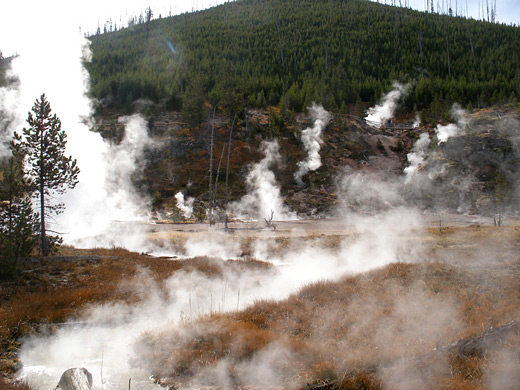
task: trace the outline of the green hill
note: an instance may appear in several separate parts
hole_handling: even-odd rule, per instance
[[[168,107],[179,109],[194,95],[203,94],[210,103],[227,107],[232,114],[245,106],[250,108],[277,105],[296,111],[304,110],[313,101],[320,102],[329,110],[339,111],[356,102],[375,102],[390,86],[392,81],[412,82],[413,88],[403,107],[409,111],[427,109],[439,115],[447,111],[453,102],[480,107],[518,99],[520,92],[520,28],[445,15],[433,14],[361,0],[308,1],[304,0],[239,0],[198,12],[143,22],[118,31],[92,36],[93,60],[88,66],[92,82],[91,94],[112,107],[128,107],[137,99],[145,98],[168,103]]]

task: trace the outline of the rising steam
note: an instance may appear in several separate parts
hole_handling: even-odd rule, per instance
[[[230,208],[236,215],[258,219],[262,219],[270,216],[272,211],[274,214],[274,218],[278,220],[294,219],[296,217],[286,206],[281,195],[280,187],[272,170],[272,166],[281,162],[280,147],[277,139],[269,142],[264,141],[261,146],[263,152],[265,156],[262,160],[252,166],[250,171],[246,178],[246,184],[248,192],[240,201],[231,204]]]
[[[0,88],[0,162],[5,159],[10,157],[11,153],[9,147],[9,143],[12,139],[14,130],[17,130],[17,126],[19,119],[16,114],[16,109],[18,105],[18,91],[14,88]]]
[[[347,172],[337,188],[345,217],[340,221],[353,233],[335,248],[316,246],[309,237],[280,254],[271,242],[260,241],[251,243],[253,257],[273,263],[272,272],[247,271],[241,272],[223,271],[213,278],[196,271],[179,271],[157,284],[146,270],[120,287],[123,293],[131,291],[139,296],[140,304],[122,303],[90,307],[84,317],[60,327],[51,335],[37,335],[24,341],[19,358],[25,364],[20,376],[37,381],[37,387],[54,388],[62,372],[73,366],[84,366],[94,374],[94,387],[108,390],[126,388],[131,376],[133,388],[156,389],[148,380],[148,372],[141,372],[130,364],[144,357],[134,352],[135,339],[144,333],[165,326],[171,327],[209,313],[240,310],[260,299],[284,299],[304,285],[321,280],[331,280],[381,267],[390,263],[418,261],[424,257],[425,251],[415,234],[424,227],[423,214],[406,207],[410,203],[399,179]],[[3,111],[13,113],[1,126],[0,153],[7,153],[6,143],[15,129],[19,130],[35,98],[45,92],[68,135],[68,153],[77,160],[81,171],[78,187],[66,194],[67,212],[60,217],[60,230],[66,231],[65,240],[78,246],[122,246],[142,252],[149,245],[136,222],[148,217],[148,200],[131,185],[130,178],[142,171],[145,151],[155,146],[149,138],[145,120],[137,115],[121,119],[125,125],[125,137],[119,145],[111,145],[92,131],[92,104],[85,96],[89,77],[80,63],[89,57],[88,42],[71,29],[66,29],[59,23],[51,23],[38,12],[32,12],[41,18],[40,31],[57,30],[44,42],[53,42],[53,49],[33,41],[38,29],[27,32],[28,46],[20,49],[21,56],[13,61],[13,72],[21,79],[17,89],[2,91]],[[330,317],[348,315],[360,322],[355,332],[361,332],[365,323],[382,319],[372,339],[374,349],[390,349],[397,343],[406,344],[407,340],[421,338],[432,344],[446,333],[460,326],[456,304],[426,290],[423,280],[404,289],[390,288],[388,296],[394,301],[388,313],[378,314],[381,309],[379,302],[351,302],[348,308],[337,313],[327,307],[315,327],[326,326]],[[277,140],[261,144],[265,158],[250,167],[246,180],[248,194],[230,207],[237,215],[262,219],[274,212],[275,219],[291,219],[296,216],[285,205],[273,169],[282,160]],[[280,385],[283,363],[291,359],[291,352],[277,344],[270,344],[236,368],[236,375],[262,385]],[[445,166],[443,162],[423,170],[425,163],[432,159],[429,135],[421,134],[408,158],[410,165],[405,172],[408,188],[418,188],[432,196],[432,181]],[[182,248],[186,256],[209,255],[225,259],[236,258],[242,254],[242,247],[228,234],[211,232],[206,235],[194,235]],[[304,130],[301,137],[309,157],[300,163],[295,179],[300,181],[304,174],[320,166],[320,134],[330,118],[324,109],[312,107],[316,119],[312,128]],[[383,371],[383,383],[390,388],[423,388],[435,382],[435,378],[418,374],[425,372],[404,359]],[[368,112],[367,120],[381,125],[392,117],[398,103],[409,87],[395,83],[393,91],[383,97],[382,102]],[[518,382],[518,354],[501,358],[514,366],[485,374],[490,387],[498,389]],[[438,143],[445,143],[463,132],[466,124],[459,109],[454,109],[456,124],[436,127]],[[232,379],[225,361],[220,365],[204,372],[221,385],[228,385]],[[187,218],[192,206],[191,199],[179,192],[176,196],[178,206]],[[362,210],[363,215],[352,214],[352,209]],[[347,359],[348,349],[341,346]],[[112,221],[126,221],[122,225]]]
[[[449,138],[463,134],[468,122],[465,117],[465,112],[458,103],[454,103],[450,111],[450,115],[457,123],[451,123],[447,125],[438,125],[435,130],[439,144],[446,142]]]
[[[47,19],[42,16],[31,28],[41,27],[39,31],[46,31],[46,42],[52,42],[54,49],[50,50],[44,45],[35,44],[28,33],[26,42],[22,42],[19,51],[20,55],[12,60],[11,74],[20,81],[9,89],[5,88],[0,91],[2,111],[9,114],[3,117],[0,153],[4,156],[8,153],[7,143],[15,130],[19,132],[25,124],[25,119],[36,98],[45,92],[53,111],[61,120],[63,130],[68,134],[67,153],[77,160],[80,169],[79,182],[76,188],[62,196],[67,208],[64,214],[60,216],[54,229],[63,233],[64,242],[79,246],[109,246],[116,245],[138,250],[142,240],[137,238],[143,232],[124,226],[125,234],[121,234],[121,226],[114,226],[112,221],[134,221],[148,217],[149,200],[134,189],[130,179],[143,168],[143,152],[153,146],[147,131],[146,121],[138,115],[120,119],[125,124],[125,137],[119,145],[113,145],[103,140],[100,134],[90,131],[94,126],[92,115],[92,102],[85,96],[89,86],[88,74],[82,63],[91,59],[90,42],[78,33],[77,26],[63,25],[59,29],[49,28],[53,23],[44,23]]]
[[[137,227],[133,230],[131,223],[124,226],[113,222],[128,222],[149,219],[149,201],[146,196],[136,191],[131,181],[132,176],[143,170],[143,152],[154,145],[148,134],[146,122],[139,114],[119,119],[125,126],[125,136],[119,145],[112,145],[104,141],[99,134],[86,131],[69,139],[71,154],[77,158],[81,169],[79,184],[76,188],[65,196],[66,210],[59,222],[62,230],[70,233],[65,236],[65,241],[79,247],[104,247],[119,246],[139,251],[144,243],[140,237],[142,232]]]
[[[302,142],[307,153],[306,159],[298,163],[298,169],[294,176],[296,183],[301,186],[303,185],[302,177],[310,171],[314,171],[322,165],[320,154],[319,154],[322,141],[321,134],[324,129],[330,120],[330,115],[321,105],[319,106],[314,104],[309,109],[314,122],[313,126],[309,127],[302,131],[301,138]]]
[[[419,138],[414,145],[411,152],[407,154],[407,159],[410,165],[403,170],[406,176],[406,183],[410,182],[413,178],[413,176],[417,171],[423,164],[428,153],[429,146],[431,141],[428,133],[422,133]]]
[[[185,200],[184,194],[181,192],[179,192],[175,195],[177,208],[182,212],[184,217],[187,219],[191,218],[191,217],[193,213],[193,208],[194,198],[190,197],[189,198]]]
[[[384,124],[389,120],[393,118],[394,114],[399,102],[408,92],[410,88],[410,85],[405,85],[395,82],[394,82],[392,91],[383,96],[381,103],[369,109],[365,120],[369,122],[375,126],[379,127]]]
[[[187,321],[210,313],[240,310],[261,299],[284,299],[301,287],[320,280],[337,280],[347,273],[354,274],[396,261],[414,261],[420,248],[407,238],[422,225],[418,214],[393,209],[376,220],[368,218],[348,218],[357,239],[347,241],[337,250],[313,245],[312,240],[307,244],[289,248],[286,254],[277,254],[264,258],[259,257],[262,253],[276,253],[277,249],[255,244],[255,257],[282,265],[268,271],[264,269],[234,270],[216,263],[212,266],[221,272],[214,276],[209,276],[197,271],[179,271],[160,283],[156,283],[146,270],[120,286],[122,292],[130,291],[141,299],[141,303],[128,304],[122,303],[91,307],[84,317],[77,322],[61,328],[51,336],[35,336],[25,342],[20,355],[24,368],[20,375],[31,383],[54,385],[63,371],[73,366],[83,366],[93,373],[95,388],[115,389],[123,387],[131,376],[133,385],[143,389],[153,388],[145,372],[137,368],[144,366],[153,366],[154,362],[145,360],[149,351],[135,350],[135,340],[146,331],[177,328]],[[278,384],[280,372],[275,368],[291,356],[280,344],[272,344],[253,356],[250,363],[244,362],[239,367],[241,377],[245,382],[256,383],[261,369],[265,376],[259,383]],[[186,253],[190,256],[204,254],[226,258],[240,256],[240,246],[225,233],[209,232],[205,235],[197,235],[186,243]],[[222,366],[208,367],[214,375],[211,380],[223,384],[231,378],[224,361]],[[210,372],[201,372],[199,378],[203,386]],[[277,245],[272,240],[265,245]],[[192,332],[198,331],[194,326]]]

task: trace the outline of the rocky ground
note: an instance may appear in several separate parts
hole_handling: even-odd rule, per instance
[[[465,114],[466,124],[460,135],[441,145],[435,141],[436,127],[427,125],[414,128],[378,128],[364,123],[361,111],[354,114],[334,114],[323,132],[320,153],[322,167],[303,176],[303,185],[298,185],[293,178],[298,164],[306,155],[300,136],[302,130],[314,124],[310,114],[297,114],[285,118],[275,107],[264,111],[249,110],[233,129],[229,176],[229,193],[225,194],[225,173],[227,144],[231,128],[225,117],[217,115],[214,121],[206,122],[196,129],[188,129],[178,113],[146,111],[149,133],[156,142],[154,147],[146,151],[145,156],[147,162],[144,170],[135,174],[132,179],[140,190],[150,195],[155,209],[167,212],[176,206],[175,194],[181,190],[186,197],[195,197],[195,205],[203,207],[208,204],[209,150],[211,129],[214,124],[214,149],[213,178],[217,177],[216,203],[222,207],[226,198],[232,201],[239,199],[246,193],[245,179],[252,164],[263,158],[260,146],[262,140],[276,139],[280,144],[282,159],[273,169],[285,203],[301,216],[333,215],[341,202],[339,183],[347,176],[358,173],[377,175],[388,180],[398,180],[409,163],[407,156],[421,135],[426,132],[433,140],[429,150],[428,162],[422,165],[423,173],[435,178],[425,191],[431,191],[449,211],[461,211],[459,203],[464,203],[464,212],[491,214],[491,204],[497,191],[497,183],[503,178],[511,193],[518,184],[516,179],[520,165],[518,150],[518,113],[512,110],[478,110]],[[117,111],[99,112],[96,129],[105,137],[117,143],[123,138],[124,126]],[[405,190],[406,200],[431,211],[433,205],[431,199],[423,194],[417,199],[419,189]],[[394,122],[411,123],[414,118],[402,117]],[[452,191],[464,191],[464,196],[451,196]],[[507,199],[509,205],[514,199]]]

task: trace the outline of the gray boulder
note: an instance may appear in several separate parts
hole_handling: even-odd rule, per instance
[[[55,390],[92,390],[92,375],[87,369],[83,368],[72,368],[67,370],[63,373],[57,386]]]

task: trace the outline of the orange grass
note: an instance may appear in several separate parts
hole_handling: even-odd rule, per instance
[[[462,229],[432,229],[421,239],[428,244],[432,260],[444,257],[449,249],[450,260],[412,264],[396,263],[361,275],[345,277],[339,281],[310,283],[281,302],[261,300],[240,312],[208,315],[179,327],[151,331],[142,336],[136,345],[135,363],[164,381],[175,384],[201,379],[203,385],[215,386],[211,375],[202,378],[200,374],[226,363],[234,387],[257,385],[253,383],[239,383],[235,371],[274,346],[281,348],[287,356],[276,364],[281,377],[292,388],[369,389],[400,388],[396,378],[409,377],[408,388],[429,388],[478,390],[486,388],[487,372],[498,364],[499,351],[464,357],[445,347],[458,340],[476,336],[493,326],[499,326],[518,318],[520,311],[520,258],[508,256],[520,242],[520,229],[513,227],[494,229],[473,227]],[[0,308],[0,339],[2,354],[6,356],[16,349],[16,339],[42,323],[56,323],[81,314],[86,304],[120,300],[134,302],[140,298],[131,291],[117,288],[121,280],[130,279],[144,267],[157,282],[165,279],[177,270],[196,271],[211,277],[221,277],[226,271],[238,275],[252,268],[271,273],[269,264],[249,260],[224,262],[204,257],[186,260],[170,261],[133,253],[120,249],[100,249],[84,251],[63,247],[61,256],[80,256],[76,261],[39,261],[23,264],[19,280],[2,285],[2,304]],[[278,251],[290,250],[298,242],[285,238],[278,238]],[[520,337],[516,336],[496,348],[507,348],[518,352]]]
[[[321,282],[310,284],[283,301],[260,301],[240,312],[208,317],[186,324],[186,330],[165,330],[147,335],[146,346],[140,351],[146,355],[147,368],[156,374],[169,377],[179,382],[188,381],[204,366],[214,366],[223,360],[235,362],[231,366],[250,359],[273,342],[290,346],[292,360],[288,364],[293,386],[295,378],[305,378],[298,387],[334,385],[333,389],[369,389],[394,388],[392,378],[407,372],[415,379],[411,386],[434,382],[444,389],[481,389],[483,385],[483,366],[488,358],[484,356],[461,357],[451,352],[433,352],[460,339],[476,336],[492,326],[502,325],[516,318],[520,311],[520,259],[507,262],[482,264],[477,267],[465,267],[436,262],[421,264],[395,264],[358,276],[345,278],[337,282]],[[444,322],[429,316],[430,305],[435,310],[446,308],[447,316]],[[410,331],[410,324],[419,323],[414,331]],[[401,316],[397,315],[400,306],[404,311]],[[430,323],[440,325],[428,330]],[[513,343],[517,348],[520,344],[516,338]],[[455,313],[461,318],[449,318]],[[419,313],[413,313],[414,305]]]
[[[0,390],[34,390],[27,383],[23,382],[12,383],[3,378],[0,377]]]
[[[121,248],[81,250],[69,247],[62,247],[56,258],[34,259],[19,263],[19,274],[15,280],[0,283],[0,375],[12,375],[16,370],[16,352],[19,346],[18,340],[25,335],[41,329],[52,330],[52,325],[80,316],[88,305],[120,301],[131,303],[140,299],[137,293],[131,288],[124,288],[123,281],[132,280],[144,267],[156,282],[160,282],[170,276],[179,269],[196,270],[209,276],[220,275],[227,269],[237,273],[249,267],[269,268],[268,264],[252,260],[223,262],[207,258],[199,258],[184,260],[167,260],[130,252]]]

